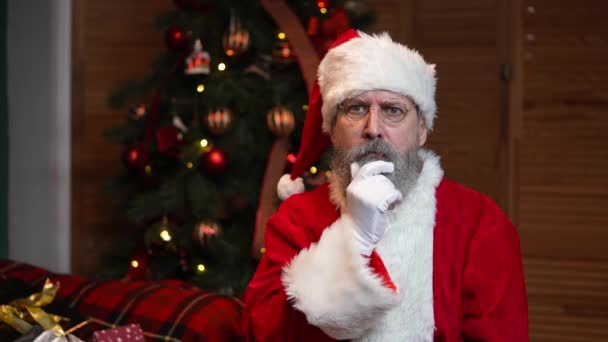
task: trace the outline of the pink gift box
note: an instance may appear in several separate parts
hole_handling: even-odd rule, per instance
[[[102,330],[94,332],[92,337],[91,342],[124,342],[139,341],[144,342],[146,341],[144,337],[143,332],[139,324],[132,324],[128,325],[110,329]]]

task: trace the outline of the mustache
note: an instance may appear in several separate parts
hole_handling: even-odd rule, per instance
[[[360,144],[352,148],[344,153],[344,158],[347,163],[357,162],[361,164],[376,160],[383,160],[391,162],[395,162],[399,159],[399,155],[393,147],[387,143],[381,140],[371,140]]]

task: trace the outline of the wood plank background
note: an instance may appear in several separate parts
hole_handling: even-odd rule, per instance
[[[522,65],[523,73],[521,135],[518,142],[517,185],[517,207],[520,235],[524,252],[529,300],[532,338],[539,341],[608,341],[608,243],[608,138],[608,86],[608,27],[605,14],[608,9],[608,2],[598,0],[573,1],[556,0],[526,1],[521,9],[522,24]]]
[[[597,0],[568,1],[564,0],[469,0],[453,1],[431,0],[367,0],[376,11],[379,19],[371,31],[387,30],[398,40],[419,49],[429,62],[437,64],[439,112],[435,130],[430,137],[430,147],[439,154],[448,177],[487,194],[496,200],[516,224],[520,232],[529,297],[531,341],[608,341],[608,164],[608,63],[608,26],[604,19],[608,2]],[[73,177],[72,192],[73,203],[72,249],[74,273],[94,275],[100,253],[110,245],[125,222],[102,187],[120,170],[120,150],[102,139],[102,130],[124,120],[127,113],[110,111],[105,100],[117,81],[145,73],[164,47],[162,32],[155,31],[155,16],[174,5],[169,0],[149,0],[144,7],[136,1],[74,1]],[[505,69],[511,77],[508,82],[504,76]]]

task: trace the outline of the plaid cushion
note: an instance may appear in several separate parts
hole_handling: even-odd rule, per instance
[[[82,327],[73,333],[84,340],[89,339],[94,331],[135,323],[141,326],[148,341],[239,341],[239,327],[242,303],[239,299],[215,294],[203,291],[186,282],[174,280],[152,281],[133,281],[111,280],[95,281],[79,276],[53,274],[41,268],[27,264],[6,260],[0,260],[0,281],[9,278],[16,278],[30,284],[35,288],[41,289],[47,277],[61,285],[55,301],[63,304],[90,319]]]

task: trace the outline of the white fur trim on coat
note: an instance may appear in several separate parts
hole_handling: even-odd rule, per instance
[[[435,326],[433,300],[433,233],[435,225],[436,211],[436,189],[443,177],[443,171],[440,165],[438,156],[429,151],[422,150],[418,153],[424,161],[423,168],[415,186],[405,197],[403,201],[395,210],[395,217],[394,222],[387,230],[376,250],[381,257],[392,279],[403,291],[404,298],[398,307],[394,308],[386,315],[358,341],[405,341],[433,341]]]
[[[283,269],[282,281],[287,295],[295,308],[305,314],[309,323],[320,328],[331,337],[338,339],[350,339],[362,336],[369,328],[377,324],[382,315],[399,303],[401,295],[384,286],[383,281],[368,265],[369,260],[358,253],[354,247],[351,230],[353,225],[348,216],[343,216],[326,229],[318,242],[303,250]]]
[[[336,114],[337,105],[348,98],[369,90],[388,90],[408,96],[419,106],[428,129],[432,130],[437,109],[435,98],[436,85],[435,70],[435,65],[427,64],[423,58],[418,52],[398,43],[392,41],[387,33],[376,35],[368,35],[359,31],[359,37],[354,38],[330,50],[321,62],[318,69],[318,79],[323,101],[322,111],[323,119],[323,131],[329,132]]]

